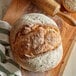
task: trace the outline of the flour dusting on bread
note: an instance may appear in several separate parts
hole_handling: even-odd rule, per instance
[[[55,22],[50,18],[42,14],[36,13],[29,13],[31,14],[27,14],[20,18],[14,25],[14,26],[11,31],[10,38],[12,50],[14,57],[17,63],[22,67],[27,70],[36,72],[38,71],[42,72],[40,71],[45,71],[51,69],[57,65],[58,65],[58,64],[62,58],[63,53],[61,41],[61,38],[59,29]]]

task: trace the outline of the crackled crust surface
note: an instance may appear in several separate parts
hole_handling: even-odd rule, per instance
[[[14,50],[14,51],[18,53],[21,57],[24,56],[27,58],[30,57],[34,57],[45,52],[49,51],[50,49],[50,51],[57,48],[60,44],[61,43],[61,39],[59,29],[55,26],[50,25],[46,24],[47,25],[42,24],[44,25],[40,24],[34,24],[33,27],[29,27],[29,25],[21,25],[21,27],[18,31],[15,36],[15,40],[12,40],[12,47]],[[15,30],[12,30],[12,34],[13,32]]]

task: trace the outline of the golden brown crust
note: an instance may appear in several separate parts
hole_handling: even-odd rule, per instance
[[[14,31],[17,29],[12,29],[10,34],[10,38],[12,50],[13,52],[21,57],[25,56],[27,58],[36,57],[36,56],[45,52],[50,51],[56,48],[60,45],[61,41],[60,33],[58,27],[56,26],[54,26],[46,24],[47,25],[41,24],[34,24],[34,26],[32,27],[27,26],[29,25],[22,25],[20,29],[19,28],[14,36]],[[14,38],[16,39],[13,39],[12,37],[15,36]]]

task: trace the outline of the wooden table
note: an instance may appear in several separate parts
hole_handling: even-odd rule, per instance
[[[53,18],[57,23],[59,26],[61,34],[63,46],[64,54],[63,53],[63,58],[60,64],[55,68],[51,70],[46,72],[40,73],[37,72],[37,73],[27,71],[22,69],[22,75],[25,76],[62,76],[62,74],[65,68],[66,64],[71,52],[72,47],[74,43],[74,39],[76,35],[76,27],[71,25],[67,24],[64,20],[57,16],[53,17]],[[42,14],[42,11],[37,8],[37,7],[32,4],[27,0],[13,0],[10,5],[3,19],[4,20],[8,22],[9,22],[12,26],[14,22],[18,19],[24,14],[34,12],[41,12]],[[67,13],[69,14],[76,19],[76,13],[72,14],[74,13]]]

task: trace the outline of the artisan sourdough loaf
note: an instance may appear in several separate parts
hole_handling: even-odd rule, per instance
[[[37,72],[37,71],[42,72],[53,68],[58,65],[59,62],[61,61],[63,53],[61,41],[61,38],[59,30],[55,22],[50,18],[42,14],[36,13],[29,13],[31,14],[27,14],[22,17],[15,23],[13,28],[11,29],[10,38],[11,46],[13,55],[16,62],[22,67],[27,70]]]

